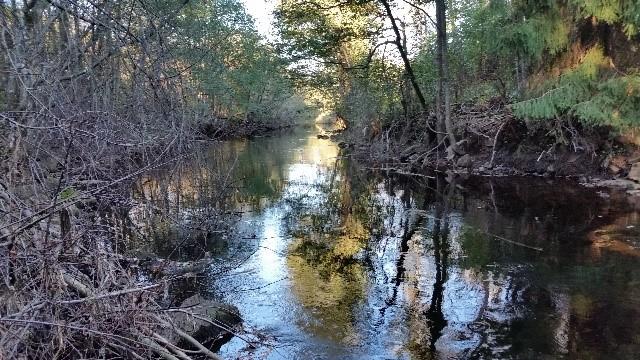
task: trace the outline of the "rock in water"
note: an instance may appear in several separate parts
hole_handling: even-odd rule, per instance
[[[639,162],[632,164],[632,165],[627,176],[628,179],[638,182],[640,182],[640,162]]]
[[[205,298],[200,295],[195,295],[182,302],[180,307],[191,313],[196,314],[197,318],[183,312],[171,312],[174,324],[199,341],[207,347],[215,351],[231,337],[226,329],[235,330],[242,322],[238,309],[231,305],[224,304],[211,300]],[[173,335],[171,339],[174,344],[178,344],[185,348],[193,348],[190,344],[182,342],[177,336]]]

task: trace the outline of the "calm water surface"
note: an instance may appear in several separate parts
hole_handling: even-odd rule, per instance
[[[626,196],[578,187],[572,183],[536,179],[457,179],[399,176],[361,167],[344,156],[333,141],[316,139],[317,129],[299,129],[289,134],[221,144],[183,171],[178,184],[172,170],[152,181],[163,201],[182,201],[180,214],[206,214],[214,208],[203,205],[204,194],[215,188],[213,169],[223,162],[236,190],[231,199],[215,200],[226,205],[237,221],[230,231],[192,238],[183,231],[170,237],[157,235],[153,252],[185,260],[200,258],[206,250],[217,260],[203,278],[191,282],[185,295],[194,292],[233,304],[239,309],[249,333],[260,334],[260,344],[254,347],[235,337],[219,350],[225,358],[308,359],[450,359],[639,358],[640,346],[640,218]],[[185,246],[179,251],[170,251],[177,241]],[[162,233],[162,225],[156,225],[157,234]]]

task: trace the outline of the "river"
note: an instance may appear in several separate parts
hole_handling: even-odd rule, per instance
[[[538,178],[530,179],[499,178],[486,179],[439,176],[408,176],[362,167],[343,154],[335,142],[317,138],[317,128],[300,128],[288,133],[248,140],[231,141],[214,146],[183,172],[178,186],[168,170],[153,181],[165,199],[176,200],[176,192],[192,193],[182,198],[181,212],[217,215],[222,202],[235,221],[229,229],[184,241],[184,232],[161,236],[164,224],[156,224],[153,252],[185,260],[202,257],[205,252],[216,260],[204,275],[186,285],[185,295],[195,293],[237,306],[248,334],[242,337],[260,341],[252,346],[238,336],[221,346],[221,356],[232,359],[360,359],[635,358],[640,351],[640,218],[633,203],[623,194],[579,186],[573,182]],[[216,207],[203,206],[202,193],[219,186],[201,179],[226,179],[236,189],[229,198],[215,200]],[[175,242],[186,245],[176,253]]]

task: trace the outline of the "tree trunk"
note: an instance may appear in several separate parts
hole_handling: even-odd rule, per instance
[[[438,103],[437,108],[438,130],[445,129],[450,145],[454,146],[456,142],[451,116],[450,91],[450,86],[448,76],[448,67],[446,21],[446,5],[445,0],[436,0],[436,16],[437,38],[437,65],[439,73],[438,86]],[[442,140],[439,133],[439,142]]]
[[[519,53],[517,53],[515,61],[516,74],[516,78],[517,92],[518,96],[522,96],[524,94],[527,87],[527,70],[526,61],[524,57]]]

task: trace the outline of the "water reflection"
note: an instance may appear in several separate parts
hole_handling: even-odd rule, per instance
[[[371,358],[425,359],[448,358],[536,358],[553,357],[586,358],[631,358],[639,352],[640,272],[638,253],[638,214],[621,198],[604,196],[591,189],[581,189],[572,184],[542,180],[413,178],[364,171],[342,156],[334,142],[315,138],[315,130],[298,131],[286,136],[225,143],[212,149],[206,163],[193,165],[178,187],[174,178],[153,177],[166,203],[180,199],[187,214],[203,210],[207,196],[175,194],[188,189],[206,190],[217,176],[206,176],[225,165],[238,190],[222,207],[238,215],[237,222],[223,235],[214,235],[197,249],[209,251],[219,259],[197,289],[206,296],[220,296],[240,309],[248,328],[268,335],[270,345],[249,346],[237,337],[221,348],[224,357],[348,359]],[[160,249],[167,240],[156,240]]]

